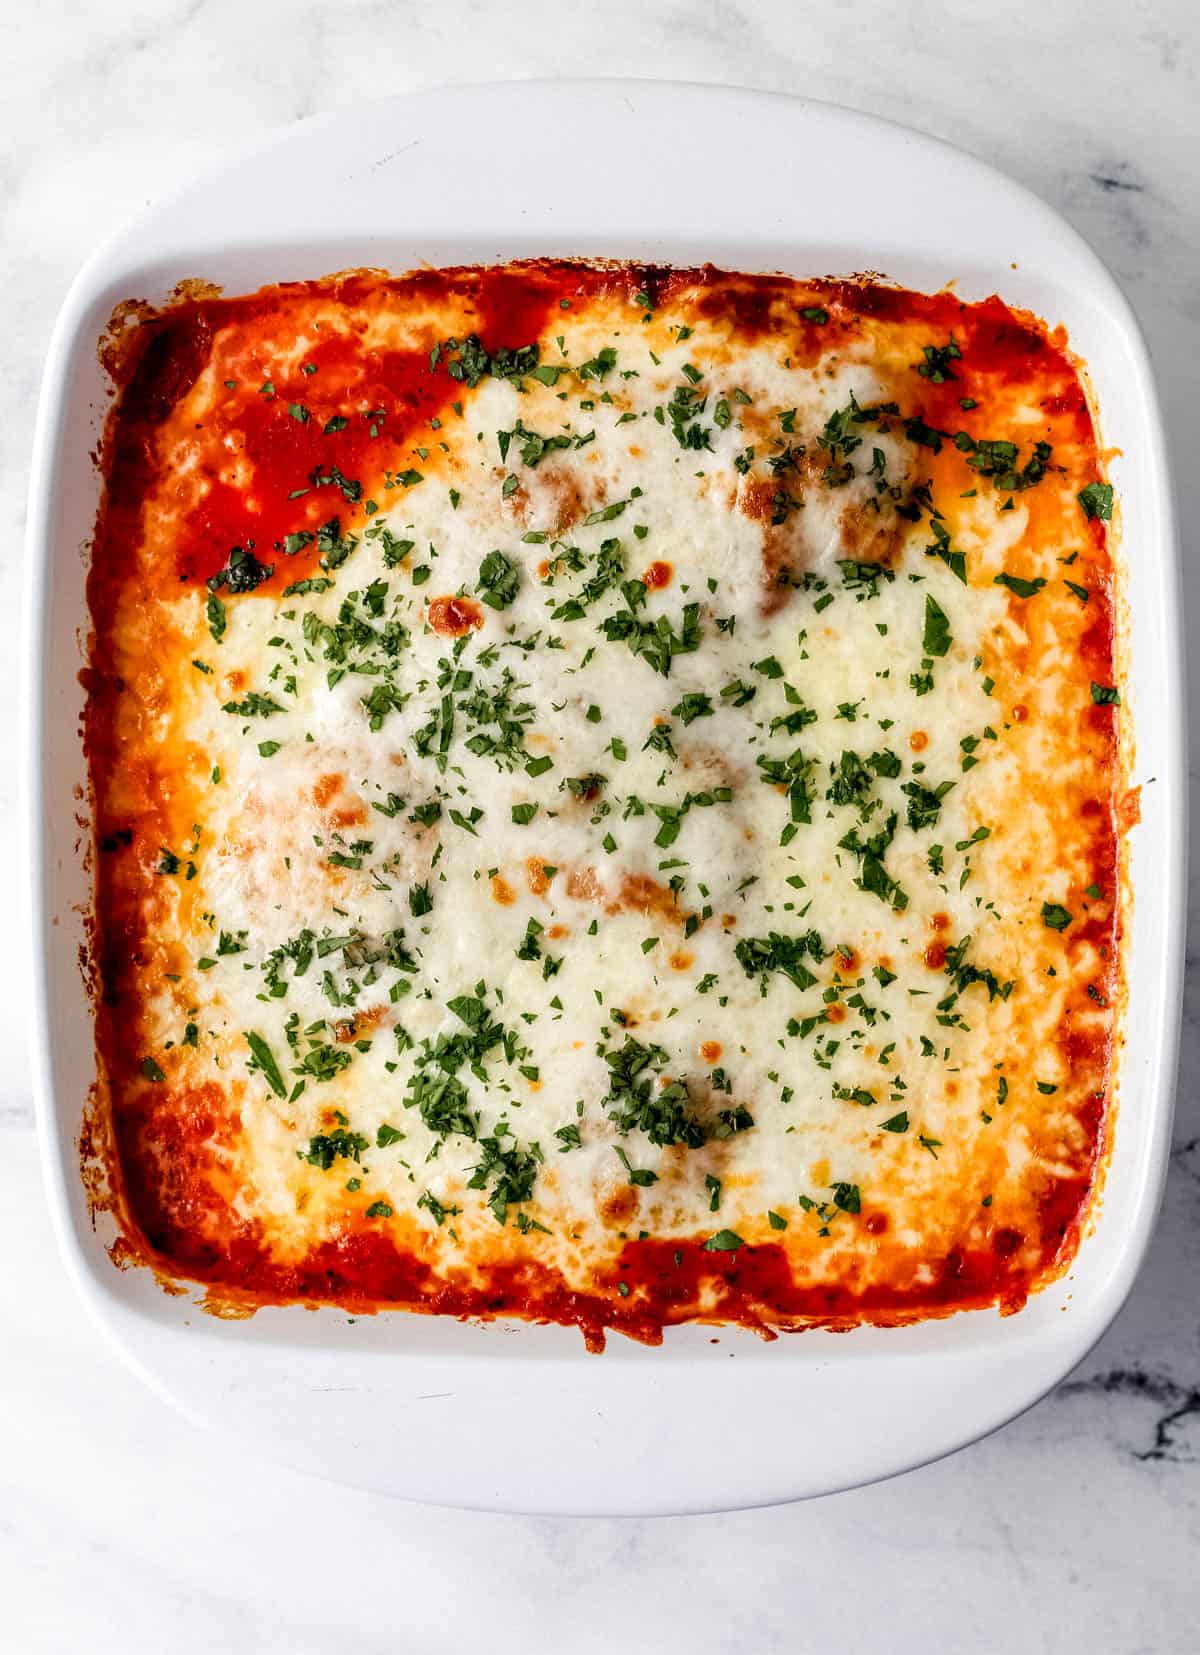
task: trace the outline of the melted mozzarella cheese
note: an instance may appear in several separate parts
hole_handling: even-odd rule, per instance
[[[136,1039],[180,1098],[216,1082],[228,1115],[207,1137],[210,1225],[239,1224],[284,1265],[352,1232],[390,1233],[437,1281],[486,1283],[497,1262],[533,1259],[575,1292],[613,1291],[631,1240],[717,1237],[711,1254],[780,1245],[795,1281],[922,1290],[948,1255],[1007,1224],[1032,1271],[1044,1242],[1031,1215],[1049,1180],[1078,1175],[1078,1107],[1096,1076],[1073,1068],[1061,1029],[1104,1020],[1081,988],[1109,968],[1097,947],[1066,948],[1043,906],[1079,914],[1092,849],[1075,805],[1112,781],[1101,760],[1063,735],[1086,709],[1072,657],[1080,601],[1062,587],[1061,563],[1092,548],[1075,496],[1090,456],[1057,443],[1064,470],[1007,491],[909,414],[925,330],[866,326],[798,360],[784,332],[742,333],[682,294],[671,314],[643,321],[625,294],[598,293],[541,332],[540,374],[491,372],[407,437],[411,462],[362,481],[375,509],[326,493],[327,527],[311,546],[254,553],[276,576],[245,592],[190,583],[153,594],[153,637],[170,641],[161,706],[139,739],[177,755],[181,785],[167,852],[180,871],[141,876],[174,972],[146,969]],[[163,445],[176,498],[264,486],[233,427],[216,468],[190,433],[220,401],[235,342],[232,328],[177,409]],[[339,313],[332,297],[293,322],[268,366],[281,389]],[[996,397],[1023,461],[1045,425],[1026,390]],[[132,684],[148,639],[132,585],[118,608]],[[392,304],[394,328],[425,350],[442,338]],[[1016,570],[1045,586],[1020,599],[994,576]],[[690,1308],[720,1312],[719,1280]]]

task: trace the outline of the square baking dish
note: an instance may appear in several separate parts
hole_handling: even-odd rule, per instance
[[[186,1413],[233,1434],[258,1452],[327,1476],[416,1498],[480,1508],[596,1514],[702,1511],[781,1501],[868,1482],[945,1454],[1005,1422],[1049,1390],[1088,1350],[1124,1302],[1149,1240],[1164,1180],[1172,1103],[1183,946],[1185,814],[1178,565],[1164,441],[1146,350],[1129,307],[1097,257],[1050,208],[982,163],[924,136],[833,106],[729,89],[632,81],[512,84],[445,90],[368,105],[290,128],[186,188],[115,237],[83,270],[66,300],[50,346],[36,430],[28,531],[29,812],[36,1088],[45,1174],[60,1242],[87,1306],[136,1371]],[[161,303],[184,277],[235,291],[352,268],[491,262],[542,255],[616,258],[806,275],[879,272],[909,287],[1002,297],[1066,328],[1089,370],[1120,509],[1125,560],[1127,695],[1136,731],[1142,820],[1130,838],[1132,920],[1126,939],[1129,996],[1113,1150],[1093,1221],[1070,1271],[1013,1316],[977,1310],[907,1328],[788,1334],[770,1344],[739,1328],[677,1327],[656,1350],[613,1337],[603,1358],[586,1355],[576,1330],[387,1313],[355,1320],[337,1309],[270,1308],[245,1321],[222,1321],[198,1308],[198,1291],[167,1294],[149,1269],[114,1269],[105,1217],[93,1222],[80,1173],[79,1136],[95,1068],[90,1004],[80,965],[90,898],[79,675],[87,644],[86,567],[101,485],[93,457],[112,400],[96,345],[119,301]],[[590,133],[586,172],[577,146],[548,136]]]

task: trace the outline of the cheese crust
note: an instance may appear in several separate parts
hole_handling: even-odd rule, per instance
[[[609,1327],[655,1342],[667,1324],[694,1319],[776,1328],[908,1321],[990,1303],[1010,1311],[1069,1265],[1099,1181],[1111,1113],[1121,988],[1123,754],[1110,491],[1082,377],[1062,332],[1004,305],[849,282],[540,261],[496,268],[344,275],[233,298],[193,293],[127,321],[111,351],[119,392],[105,447],[106,495],[93,550],[86,734],[96,833],[94,943],[100,1115],[110,1136],[126,1254],[207,1287],[214,1303],[317,1302],[572,1322],[597,1346]]]

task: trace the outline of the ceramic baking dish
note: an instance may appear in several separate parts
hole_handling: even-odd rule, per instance
[[[47,1183],[62,1248],[89,1309],[137,1371],[181,1408],[264,1453],[315,1472],[417,1498],[477,1507],[581,1513],[696,1511],[786,1500],[880,1478],[954,1449],[1005,1422],[1051,1388],[1096,1341],[1125,1298],[1147,1245],[1165,1174],[1174,1075],[1184,916],[1183,712],[1177,560],[1163,435],[1146,352],[1135,320],[1110,276],[1078,236],[1041,202],[985,165],[928,138],[839,108],[726,89],[633,81],[461,87],[375,104],[301,124],[255,147],[148,213],[96,255],[71,288],[50,345],[37,426],[29,518],[29,818],[38,1112]],[[980,1310],[909,1328],[794,1334],[769,1344],[740,1329],[674,1328],[656,1350],[613,1337],[604,1357],[587,1356],[574,1329],[486,1325],[395,1313],[352,1320],[336,1309],[267,1308],[248,1321],[220,1321],[198,1310],[194,1295],[168,1296],[147,1269],[114,1269],[80,1183],[78,1137],[94,1066],[91,1014],[78,963],[90,893],[81,847],[85,770],[79,735],[86,556],[100,487],[92,456],[110,402],[95,347],[115,304],[132,297],[160,303],[181,278],[201,278],[233,292],[350,267],[485,262],[543,254],[613,257],[803,274],[879,271],[910,287],[1002,296],[1066,327],[1090,370],[1121,509],[1127,575],[1129,678],[1143,816],[1132,836],[1133,921],[1127,944],[1130,993],[1115,1143],[1098,1213],[1070,1272],[1011,1317]]]

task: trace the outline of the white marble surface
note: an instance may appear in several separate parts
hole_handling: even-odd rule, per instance
[[[54,1249],[40,1189],[30,1106],[20,946],[0,953],[0,1251],[0,1431],[0,1644],[17,1652],[385,1651],[524,1642],[565,1652],[818,1650],[1186,1652],[1200,1648],[1200,1123],[1200,963],[1189,972],[1175,1153],[1165,1211],[1146,1269],[1117,1324],[1075,1376],[1022,1420],[954,1459],[876,1489],[772,1511],[706,1519],[584,1522],[486,1517],[415,1508],[234,1460],[221,1443],[177,1419],[122,1369],[84,1321]],[[1128,290],[1151,338],[1178,472],[1190,620],[1200,622],[1193,525],[1200,519],[1200,14],[1192,0],[1009,0],[897,0],[837,7],[806,0],[590,0],[440,0],[41,0],[5,11],[0,50],[0,259],[7,295],[0,361],[0,660],[15,659],[26,460],[45,337],[70,277],[97,238],[192,168],[272,126],[373,94],[453,81],[549,74],[641,74],[730,81],[830,98],[922,126],[996,161],[1054,203],[1088,236]],[[23,885],[11,767],[0,787],[0,907],[14,911]],[[17,685],[0,674],[0,719],[11,728]]]

